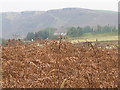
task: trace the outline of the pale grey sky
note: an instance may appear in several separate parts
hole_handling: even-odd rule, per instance
[[[108,10],[117,11],[118,9],[118,1],[120,0],[0,0],[0,12],[8,12],[13,11],[17,12],[22,11],[29,11],[33,10],[38,11],[44,11],[52,9],[66,8],[69,7],[86,8],[91,9],[104,10]]]

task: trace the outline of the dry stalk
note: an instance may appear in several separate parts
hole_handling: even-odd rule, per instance
[[[65,83],[67,79],[64,79],[61,85],[60,84],[60,88],[64,88],[65,87]]]

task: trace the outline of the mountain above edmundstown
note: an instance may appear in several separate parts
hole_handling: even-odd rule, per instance
[[[92,27],[96,26],[97,25],[102,25],[102,26],[106,25],[117,26],[118,14],[117,12],[112,11],[94,10],[79,8],[64,8],[62,9],[57,9],[45,11],[33,11],[15,12],[6,12],[0,13],[1,16],[2,14],[2,23],[0,23],[2,26],[2,34],[3,38],[9,38],[13,35],[11,34],[18,34],[22,36],[23,37],[29,32],[39,31],[40,30],[49,27],[54,27],[58,28],[62,26],[66,27],[77,26],[83,27],[88,25]]]

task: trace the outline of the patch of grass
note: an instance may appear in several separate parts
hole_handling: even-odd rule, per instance
[[[96,39],[99,41],[105,41],[114,40],[118,40],[118,34],[116,33],[109,33],[99,34],[87,33],[88,34],[84,34],[84,35],[80,37],[72,38],[69,40],[73,43],[82,42],[87,40],[88,41],[96,41]]]

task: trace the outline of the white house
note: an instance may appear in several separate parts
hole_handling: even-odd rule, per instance
[[[67,35],[67,34],[66,30],[62,28],[63,29],[58,29],[55,33],[54,31],[54,35],[59,36],[57,35],[62,35],[63,36]]]

